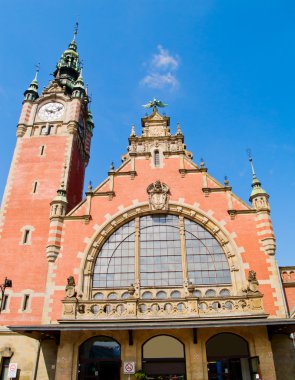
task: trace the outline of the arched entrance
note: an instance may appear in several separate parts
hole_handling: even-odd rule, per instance
[[[180,341],[173,337],[165,335],[160,335],[150,339],[143,345],[142,352],[142,369],[148,375],[148,379],[153,380],[186,380],[186,374],[185,355],[184,346]]]
[[[121,348],[118,342],[109,337],[103,336],[99,336],[97,337],[93,337],[82,344],[79,349],[79,357],[78,380],[94,379],[97,380],[120,380],[121,354]]]
[[[212,337],[207,341],[206,348],[207,355],[208,377],[209,380],[251,380],[249,361],[249,353],[248,344],[246,340],[239,336],[231,333],[221,333]]]

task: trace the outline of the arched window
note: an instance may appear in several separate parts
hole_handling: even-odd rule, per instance
[[[94,271],[93,282],[93,287],[114,287],[127,286],[134,282],[134,260],[135,236],[134,221],[131,221],[120,228],[113,234],[111,235],[102,248],[97,259]]]
[[[181,286],[186,279],[196,285],[211,285],[230,284],[231,280],[228,262],[220,244],[204,227],[188,219],[174,215],[155,214],[141,217],[127,223],[114,232],[103,245],[97,257],[94,269],[93,280],[93,288],[128,287],[134,283],[135,279],[139,278],[141,287],[160,287]],[[184,279],[183,273],[188,273],[188,278]],[[139,263],[135,269],[135,262]],[[138,273],[135,273],[137,267]]]

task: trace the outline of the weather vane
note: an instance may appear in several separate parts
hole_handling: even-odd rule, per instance
[[[252,172],[253,177],[256,177],[255,169],[254,168],[252,154],[251,149],[248,148],[247,151],[248,156]]]
[[[165,107],[169,105],[162,102],[163,101],[157,100],[155,97],[153,100],[142,106],[145,108],[160,107]]]
[[[74,32],[74,39],[76,39],[76,36],[78,32],[78,27],[79,23],[77,22],[75,23]]]
[[[36,70],[36,72],[39,73],[40,69],[40,61],[36,66],[35,64]]]

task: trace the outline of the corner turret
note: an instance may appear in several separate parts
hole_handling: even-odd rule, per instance
[[[254,169],[253,160],[251,155],[248,151],[249,155],[249,161],[251,166],[252,174],[252,191],[249,199],[255,209],[261,211],[270,211],[270,206],[268,201],[269,197],[265,190],[261,187],[261,183],[257,177]]]
[[[68,202],[67,201],[66,191],[65,189],[64,182],[62,182],[60,187],[57,191],[57,195],[54,198],[50,204],[51,208],[50,214],[50,218],[62,217],[65,216]]]
[[[38,90],[38,75],[40,67],[39,63],[36,70],[35,78],[34,76],[34,78],[30,84],[28,88],[24,93],[24,100],[27,101],[34,101],[39,97]]]
[[[67,193],[64,184],[64,180],[60,187],[57,191],[57,195],[54,198],[50,204],[50,225],[48,239],[46,249],[46,254],[48,262],[54,262],[58,256],[61,247],[60,238],[61,230],[63,226],[63,222],[64,218],[63,218],[66,214],[68,204],[67,197]],[[58,224],[59,228],[56,228]]]
[[[72,97],[83,99],[86,93],[85,89],[84,84],[82,73],[82,68],[81,68],[78,79],[77,80],[74,84],[73,90]]]

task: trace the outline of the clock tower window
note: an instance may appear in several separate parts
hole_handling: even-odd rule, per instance
[[[47,126],[43,126],[42,125],[40,134],[43,135],[50,135],[52,127],[54,126],[51,125],[45,125]]]
[[[37,193],[38,183],[39,182],[35,181],[33,183],[33,191],[32,189],[33,194]]]

